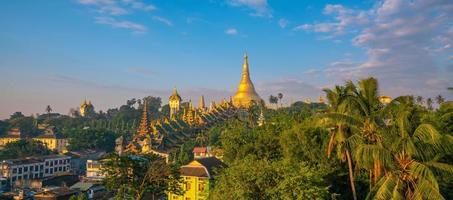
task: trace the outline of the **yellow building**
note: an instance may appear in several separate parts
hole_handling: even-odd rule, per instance
[[[48,149],[57,151],[58,152],[65,153],[67,150],[68,143],[68,139],[64,138],[61,134],[47,134],[48,133],[32,138],[33,140],[42,142]]]
[[[183,196],[170,193],[168,195],[168,200],[204,200],[208,198],[209,190],[209,183],[215,174],[214,173],[214,168],[223,168],[227,166],[225,164],[215,157],[209,157],[203,158],[196,159],[188,164],[180,168],[180,173],[183,180],[181,187],[184,192]]]
[[[234,106],[239,107],[248,107],[254,103],[260,103],[263,101],[262,100],[255,90],[254,86],[251,80],[250,76],[247,53],[245,53],[244,58],[242,77],[236,93],[232,99]]]
[[[48,149],[63,153],[67,151],[68,142],[69,141],[60,134],[56,133],[55,133],[52,127],[47,128],[47,126],[43,134],[36,137],[30,138],[34,140],[42,142]],[[17,141],[22,139],[26,139],[26,138],[21,132],[19,129],[15,128],[8,132],[8,134],[4,136],[0,137],[0,147],[4,147],[6,144]]]
[[[379,101],[383,104],[389,104],[392,100],[393,99],[389,96],[382,95],[384,96],[379,96]]]
[[[5,135],[1,137],[0,138],[0,147],[2,147],[3,148],[6,144],[20,140],[25,138],[18,128],[13,128],[15,129],[12,129]]]

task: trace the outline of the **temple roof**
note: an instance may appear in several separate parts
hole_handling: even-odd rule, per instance
[[[175,87],[171,96],[169,98],[170,101],[176,101],[174,100],[181,101],[182,101],[182,99],[178,93],[177,92],[176,88]]]

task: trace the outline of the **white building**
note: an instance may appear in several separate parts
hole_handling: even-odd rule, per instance
[[[101,162],[97,160],[87,160],[86,167],[86,178],[94,180],[101,180],[106,177],[105,176],[101,170],[102,166]]]
[[[0,164],[0,175],[5,178],[11,183],[13,183],[17,180],[39,179],[56,175],[67,173],[70,171],[70,161],[71,157],[62,155],[47,155],[49,156],[34,157],[30,157],[22,159],[15,159],[3,160]]]

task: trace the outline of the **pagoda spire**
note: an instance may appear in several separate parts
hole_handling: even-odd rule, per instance
[[[247,52],[244,52],[244,57],[242,73],[241,81],[240,82],[236,93],[233,98],[233,104],[237,107],[246,107],[251,106],[253,102],[258,103],[262,101],[258,94],[256,92],[253,84],[250,77],[248,58]]]
[[[150,128],[148,118],[148,104],[146,100],[145,99],[144,103],[142,116],[139,127],[137,131],[138,134],[141,135],[148,135],[146,134],[150,133]]]
[[[199,105],[199,109],[204,110],[205,108],[205,104],[204,97],[205,96],[201,95]]]

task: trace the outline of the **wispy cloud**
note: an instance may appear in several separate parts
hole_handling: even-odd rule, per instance
[[[239,33],[237,29],[235,28],[227,28],[229,29],[225,30],[225,33],[229,35],[238,35]]]
[[[137,9],[135,10],[150,11],[154,10],[157,8],[155,6],[150,4],[146,4],[138,0],[122,0],[118,1],[114,0],[78,0],[79,4],[86,5],[94,7],[99,13],[103,13],[113,15],[124,15],[129,13],[128,9],[129,10],[132,10]]]
[[[96,17],[95,20],[96,23],[101,24],[109,25],[112,27],[117,28],[128,29],[133,31],[133,33],[135,33],[140,34],[145,33],[148,31],[147,27],[141,24],[140,24],[125,20],[117,20],[111,17]]]
[[[289,23],[289,21],[283,18],[282,18],[278,21],[278,25],[282,28],[286,28]]]
[[[169,20],[165,18],[157,16],[153,16],[152,19],[155,21],[157,21],[164,24],[168,26],[173,26],[173,23]]]
[[[267,0],[227,0],[227,1],[230,5],[239,7],[242,6],[248,7],[254,11],[255,12],[251,13],[252,16],[265,17],[272,17],[272,11],[269,6]]]
[[[95,10],[100,16],[95,17],[95,23],[109,25],[115,28],[129,29],[133,31],[133,33],[146,33],[148,30],[146,26],[132,21],[126,20],[122,20],[121,17],[123,15],[129,15],[135,13],[132,11],[136,10],[145,12],[149,12],[156,9],[155,5],[144,3],[140,0],[77,0],[78,3],[89,7]]]

